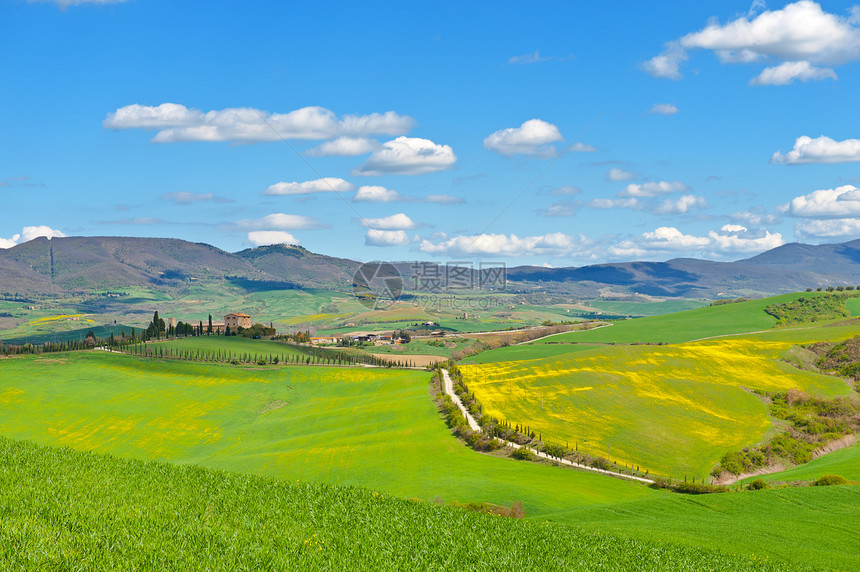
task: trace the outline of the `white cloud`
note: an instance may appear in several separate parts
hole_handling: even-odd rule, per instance
[[[622,241],[608,250],[612,256],[623,258],[646,256],[663,253],[688,253],[705,254],[720,257],[727,254],[757,252],[772,249],[785,243],[779,233],[772,234],[766,231],[761,235],[750,235],[745,228],[732,225],[725,225],[720,232],[710,231],[707,236],[686,235],[674,227],[661,227],[652,232],[646,232],[635,239]]]
[[[257,246],[264,246],[278,244],[286,244],[297,245],[301,243],[298,239],[288,232],[282,231],[266,230],[268,231],[252,231],[247,234],[247,242]]]
[[[217,196],[212,193],[198,193],[183,191],[178,191],[176,192],[167,193],[161,196],[162,199],[172,202],[175,204],[185,206],[193,203],[213,201],[213,202],[224,203],[233,202],[232,199]]]
[[[659,181],[657,182],[648,182],[640,184],[630,184],[622,191],[617,195],[621,197],[653,197],[678,192],[685,192],[690,188],[681,181]]]
[[[421,138],[399,137],[383,144],[381,148],[375,150],[365,163],[353,173],[357,175],[374,176],[389,174],[416,175],[445,170],[453,166],[457,158],[450,146],[437,144],[430,140]]]
[[[679,109],[673,104],[662,103],[662,104],[655,103],[649,111],[649,113],[655,114],[666,115],[672,115],[678,113]]]
[[[332,177],[302,182],[280,182],[272,185],[262,192],[263,195],[277,196],[282,195],[301,195],[325,192],[348,192],[355,189],[354,185],[343,179]]]
[[[643,206],[639,199],[634,197],[632,198],[596,198],[585,205],[592,208],[605,209],[625,208],[634,209],[639,209]]]
[[[778,151],[771,157],[771,163],[799,165],[798,164],[855,162],[860,161],[860,139],[848,139],[841,141],[836,141],[824,135],[814,139],[807,136],[801,136],[796,139],[793,149],[785,154]]]
[[[278,213],[273,213],[258,219],[247,219],[241,220],[236,223],[236,227],[241,228],[268,230],[294,230],[324,228],[328,226],[318,219],[301,215]]]
[[[486,149],[508,156],[519,154],[533,155],[539,157],[551,157],[557,155],[558,151],[552,143],[564,141],[558,128],[554,125],[539,119],[531,119],[523,123],[520,127],[503,129],[495,132],[485,138],[483,144]]]
[[[379,147],[379,143],[375,139],[365,138],[348,137],[344,136],[321,144],[306,151],[304,155],[311,156],[355,156],[367,154]]]
[[[98,5],[116,4],[125,2],[128,0],[27,0],[31,3],[54,3],[64,9],[70,6],[76,6],[89,4]]]
[[[568,185],[563,185],[565,186],[558,187],[548,192],[548,194],[552,196],[568,196],[581,194],[582,190],[580,188]]]
[[[565,152],[595,152],[598,150],[595,146],[587,144],[581,142],[577,142],[564,149]]]
[[[432,194],[424,198],[423,202],[429,203],[442,204],[460,204],[465,202],[465,200],[461,198],[452,196],[447,194]]]
[[[434,194],[421,198],[401,194],[396,191],[380,186],[361,186],[353,197],[353,202],[396,202],[419,203],[450,204],[459,204],[465,202],[463,199],[445,194]]]
[[[591,242],[582,235],[572,236],[557,232],[539,236],[519,237],[513,234],[509,235],[499,234],[486,234],[445,238],[438,242],[433,242],[426,239],[422,240],[418,247],[420,251],[435,255],[446,256],[466,256],[473,255],[496,256],[522,256],[538,254],[552,256],[572,256],[580,255],[586,251]]]
[[[805,61],[794,61],[792,62],[784,62],[776,66],[766,68],[757,76],[750,81],[750,85],[786,85],[791,83],[795,80],[805,81],[818,81],[826,79],[838,80],[837,75],[833,69],[824,67],[816,67]]]
[[[757,227],[765,225],[776,224],[781,222],[781,217],[767,212],[762,207],[758,206],[746,211],[741,211],[730,214],[729,217],[732,221],[744,223],[748,225]]]
[[[541,57],[538,50],[536,50],[533,52],[518,56],[513,56],[509,58],[508,63],[511,64],[526,64],[543,62],[552,59],[551,57]]]
[[[561,217],[574,216],[576,212],[577,203],[573,201],[557,201],[543,209],[538,210],[537,215],[545,217]]]
[[[360,137],[370,135],[397,135],[408,132],[414,124],[414,119],[391,111],[366,115],[347,115],[339,118],[330,110],[320,107],[306,107],[286,113],[270,113],[251,108],[231,108],[206,112],[188,108],[180,104],[166,103],[158,106],[149,106],[134,104],[122,107],[107,115],[103,123],[104,128],[158,130],[152,141],[158,143],[186,141],[225,141],[250,142],[277,141],[283,139],[315,140],[342,137]]]
[[[680,79],[682,76],[679,69],[681,64],[688,59],[686,52],[677,42],[669,42],[666,47],[663,53],[650,59],[642,64],[642,68],[648,73],[654,77],[672,79]]]
[[[361,221],[362,225],[368,227],[375,229],[388,230],[408,230],[416,228],[418,225],[409,217],[402,212],[397,214],[379,218],[366,218]]]
[[[860,217],[860,189],[851,185],[847,185],[832,189],[817,190],[809,194],[796,197],[781,207],[782,211],[791,216],[806,218],[837,218]]]
[[[0,238],[0,248],[5,249],[10,248],[18,244],[30,241],[38,237],[45,237],[49,239],[56,237],[66,237],[67,235],[61,231],[57,230],[45,225],[37,226],[25,226],[20,233],[16,233],[10,238]]]
[[[402,198],[397,191],[380,186],[361,186],[353,197],[353,202],[395,202],[403,199]]]
[[[371,229],[367,231],[365,238],[365,244],[369,246],[378,246],[382,247],[393,246],[404,246],[410,244],[411,241],[407,233],[403,230],[381,230]]]
[[[741,225],[728,224],[721,227],[721,231],[726,232],[732,232],[736,233],[743,232],[748,232],[747,228]]]
[[[710,206],[704,197],[693,195],[684,195],[676,199],[667,199],[654,209],[654,214],[682,214],[694,209],[704,209]]]
[[[778,10],[759,12],[755,10],[724,25],[714,22],[697,32],[688,34],[676,41],[668,43],[664,52],[643,64],[644,69],[653,76],[676,79],[680,77],[679,65],[686,60],[688,50],[701,49],[713,51],[723,63],[746,63],[759,61],[802,62],[809,64],[838,65],[860,58],[860,31],[857,27],[856,13],[852,11],[852,17],[846,18],[825,12],[817,2],[801,0]],[[804,68],[778,65],[765,71],[754,83],[777,83],[781,81],[835,78],[835,71],[819,68]]]
[[[814,220],[808,220],[800,221],[795,227],[795,235],[800,239],[852,239],[860,237],[860,218],[844,218],[840,219]]]
[[[606,175],[606,179],[610,181],[624,181],[631,180],[637,178],[638,174],[636,173],[619,168],[611,168]]]

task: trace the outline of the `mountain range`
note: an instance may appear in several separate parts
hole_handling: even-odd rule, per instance
[[[102,237],[65,237],[51,239],[39,238],[0,251],[0,295],[53,296],[139,286],[170,290],[184,288],[196,281],[231,281],[246,289],[320,288],[348,292],[352,277],[362,262],[313,253],[299,246],[283,245],[265,246],[231,253],[206,244],[166,238]],[[768,295],[819,287],[860,284],[860,239],[840,244],[811,245],[791,243],[749,258],[731,262],[719,262],[687,258],[672,259],[665,262],[630,262],[559,268],[524,266],[507,268],[507,290],[516,293],[559,297],[570,296],[597,298],[599,292],[608,288],[615,292],[679,298],[710,298],[731,296]],[[395,263],[404,276],[411,275],[411,263]]]

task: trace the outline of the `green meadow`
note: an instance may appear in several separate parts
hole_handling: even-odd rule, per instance
[[[853,534],[842,527],[804,523],[802,519],[821,517],[825,508],[849,527],[856,497],[843,489],[818,495],[789,512],[779,511],[781,526],[762,526],[763,503],[740,502],[714,510],[708,499],[701,505],[678,501],[643,507],[639,518],[630,504],[621,512],[632,530],[611,530],[619,520],[611,510],[581,514],[594,521],[571,525],[505,518],[423,502],[405,500],[359,488],[290,481],[153,462],[145,462],[39,446],[0,438],[0,513],[0,567],[6,569],[167,570],[501,570],[582,570],[775,571],[857,567],[857,553],[850,549]],[[829,534],[823,543],[812,545],[809,530]],[[686,518],[687,513],[701,513],[698,520],[667,520],[672,514]],[[720,538],[704,537],[716,525]],[[718,509],[728,516],[720,521]]]
[[[787,470],[758,477],[750,477],[744,482],[749,482],[758,478],[773,482],[813,481],[825,475],[839,475],[849,480],[860,481],[860,444],[853,445],[821,456],[808,463]]]
[[[583,332],[574,332],[551,337],[535,343],[581,342],[630,343],[680,343],[704,338],[772,329],[776,323],[776,319],[764,312],[764,308],[770,304],[787,302],[803,296],[828,295],[824,293],[794,293],[775,297],[701,308],[683,312],[617,321],[611,326]]]
[[[524,503],[527,516],[546,517],[574,506],[589,505],[641,498],[658,494],[642,486],[587,473],[481,455],[465,447],[452,437],[428,395],[430,375],[424,372],[370,368],[315,367],[244,367],[135,357],[104,352],[82,352],[0,360],[0,434],[41,443],[142,459],[187,463],[281,478],[361,486],[403,497],[465,502]]]

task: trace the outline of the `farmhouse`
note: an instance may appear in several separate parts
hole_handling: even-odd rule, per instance
[[[242,313],[231,313],[224,316],[224,324],[232,330],[235,330],[239,328],[251,328],[251,318],[249,315]]]

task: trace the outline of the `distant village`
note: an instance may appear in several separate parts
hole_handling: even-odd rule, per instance
[[[411,342],[411,337],[407,332],[399,330],[384,332],[354,332],[343,334],[336,334],[325,336],[309,336],[304,339],[315,345],[337,345],[370,344],[375,346],[396,345],[405,344]],[[211,322],[211,332],[221,334],[228,332],[236,332],[246,329],[252,328],[252,320],[250,315],[235,311],[224,316],[222,322]],[[183,323],[174,317],[169,317],[166,324],[170,331],[175,331],[178,324]],[[439,328],[439,323],[432,321],[426,321],[415,325],[424,328]],[[429,330],[429,335],[442,338],[446,332],[441,329]],[[346,327],[357,325],[353,323],[347,323]],[[208,331],[209,324],[203,324]]]

